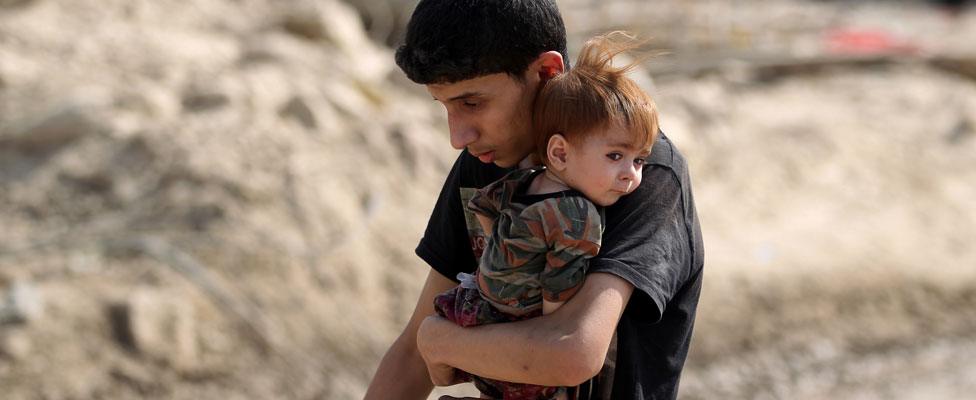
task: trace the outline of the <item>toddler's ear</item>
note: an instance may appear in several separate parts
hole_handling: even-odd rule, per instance
[[[568,143],[567,139],[560,134],[551,135],[547,145],[547,156],[549,160],[550,167],[557,171],[563,171],[566,167],[566,162]]]

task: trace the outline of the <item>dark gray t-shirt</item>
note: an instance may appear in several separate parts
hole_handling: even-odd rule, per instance
[[[703,244],[685,160],[665,136],[661,133],[643,170],[643,180],[637,190],[606,209],[606,228],[600,253],[590,261],[589,272],[611,273],[628,281],[636,288],[620,320],[605,366],[599,375],[579,387],[579,399],[676,399],[680,373],[688,352],[702,282]],[[458,272],[472,273],[477,267],[476,259],[484,249],[485,239],[477,220],[464,206],[476,190],[502,177],[509,170],[482,163],[464,151],[456,161],[444,185],[416,253],[443,276],[454,280]]]

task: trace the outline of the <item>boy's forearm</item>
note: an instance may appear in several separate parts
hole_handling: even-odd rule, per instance
[[[408,343],[402,336],[391,347],[383,358],[366,393],[365,400],[398,399],[426,399],[433,387],[424,362],[413,343]]]
[[[560,353],[557,343],[551,343],[547,338],[553,335],[523,328],[516,329],[516,325],[522,325],[528,321],[463,328],[441,318],[434,317],[425,321],[421,328],[421,337],[441,338],[434,343],[429,343],[422,339],[417,342],[429,361],[449,365],[482,377],[511,382],[528,383],[550,386],[569,386],[565,381],[566,376],[559,376],[546,368],[543,359],[556,360],[564,357]],[[570,366],[564,364],[564,374]],[[549,361],[553,364],[561,364],[556,361]]]
[[[417,347],[417,330],[424,318],[434,314],[433,303],[434,296],[454,286],[454,282],[431,270],[418,298],[414,311],[411,317],[403,331],[383,357],[364,398],[368,400],[403,399],[425,399],[429,394],[433,386],[424,361]]]
[[[602,365],[617,322],[634,287],[621,278],[607,274],[592,274],[579,292],[552,314],[524,321],[467,328],[462,328],[440,318],[428,318],[422,323],[418,332],[418,349],[428,360],[449,365],[480,376],[507,381],[552,386],[574,386],[598,373]]]

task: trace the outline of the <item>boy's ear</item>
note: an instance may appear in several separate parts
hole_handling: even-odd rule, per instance
[[[547,145],[547,156],[549,160],[550,167],[556,171],[563,171],[566,167],[566,162],[568,146],[569,145],[567,140],[562,134],[556,134],[551,136]]]
[[[538,72],[539,77],[542,82],[548,81],[550,79],[563,72],[565,68],[562,54],[556,51],[548,51],[540,54],[538,58],[533,63],[535,66],[534,70]]]

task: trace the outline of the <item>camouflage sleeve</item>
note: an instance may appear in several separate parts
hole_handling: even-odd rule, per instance
[[[506,177],[492,183],[481,189],[478,189],[469,201],[467,206],[471,211],[493,219],[497,218],[499,212],[502,194]]]
[[[546,256],[546,265],[540,278],[544,300],[554,302],[562,302],[572,297],[583,283],[589,260],[599,252],[603,227],[602,218],[597,207],[584,197],[574,196],[572,197],[552,198],[536,203],[541,224],[549,250]]]

